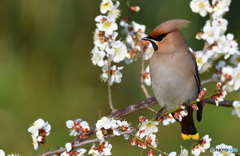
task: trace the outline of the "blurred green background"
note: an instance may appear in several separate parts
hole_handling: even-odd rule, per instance
[[[77,0],[5,0],[0,2],[0,126],[0,146],[7,154],[18,153],[24,156],[38,155],[44,152],[43,146],[34,152],[30,135],[27,131],[28,127],[38,118],[42,118],[50,123],[52,127],[51,134],[47,139],[49,147],[53,150],[75,139],[70,136],[65,124],[67,120],[81,118],[87,121],[92,125],[99,117],[99,111],[103,117],[111,112],[108,106],[107,89],[106,84],[100,81],[101,68],[93,65],[90,60],[90,52],[93,47],[93,32],[96,28],[94,18],[100,14],[99,7],[101,1]],[[147,26],[146,34],[150,32],[154,27],[167,20],[179,18],[189,20],[193,23],[189,28],[183,30],[189,46],[196,50],[200,50],[203,46],[203,42],[195,39],[195,34],[200,31],[208,17],[203,18],[199,15],[191,12],[189,5],[190,1],[170,0],[166,1],[148,0],[130,0],[131,5],[140,6],[141,10],[133,16],[133,20]],[[240,150],[240,119],[231,115],[232,108],[216,107],[212,105],[205,105],[203,121],[196,124],[201,137],[208,133],[212,139],[211,148],[222,143],[234,146]],[[139,88],[139,61],[129,65],[124,64],[122,84],[113,84],[113,101],[116,108],[123,108],[127,106],[144,100],[144,95]],[[170,126],[162,126],[160,123],[158,135],[160,149],[167,152],[175,151],[180,152],[180,145],[187,148],[195,141],[183,141],[180,137],[180,124],[174,124]],[[227,33],[234,33],[236,41],[240,39],[240,22],[239,13],[240,1],[233,1],[228,12],[225,17],[229,22]],[[112,155],[119,156],[141,155],[142,149],[130,146],[130,141],[119,138],[109,139],[113,146]],[[136,126],[138,122],[138,117],[142,115],[152,118],[153,114],[146,110],[142,110],[124,118]],[[127,17],[126,1],[120,1],[120,8],[122,12],[121,18]],[[239,93],[230,93],[226,98],[230,100],[239,100]],[[211,77],[212,70],[200,76],[203,80]],[[214,82],[204,86],[208,89],[209,93],[214,90]],[[160,106],[153,106],[157,111]],[[153,95],[150,87],[148,87],[149,92]],[[143,151],[145,156],[147,151]],[[85,147],[89,149],[90,145]]]

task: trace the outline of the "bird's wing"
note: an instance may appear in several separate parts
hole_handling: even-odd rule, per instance
[[[196,81],[196,83],[198,87],[198,93],[200,93],[201,89],[201,84],[200,80],[199,75],[197,64],[195,57],[193,54],[191,54],[194,61],[195,68],[195,72],[194,76]],[[198,121],[200,122],[202,118],[202,115],[203,107],[200,102],[197,103],[198,109],[196,115]]]

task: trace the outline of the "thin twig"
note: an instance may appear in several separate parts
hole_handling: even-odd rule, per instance
[[[50,150],[46,142],[43,143],[43,144],[47,152],[48,151]]]
[[[127,0],[126,3],[126,4],[128,8],[128,16],[130,22],[132,19],[132,13],[130,8],[130,4],[129,0]]]
[[[159,112],[157,111],[156,111],[153,109],[149,107],[146,107],[146,109],[156,114]]]
[[[144,71],[145,57],[145,53],[143,51],[143,46],[141,46],[141,53],[142,57],[140,58],[142,58],[141,63],[141,72],[140,83],[140,87],[142,90],[146,98],[149,98],[150,96],[144,84],[144,80],[143,75]]]
[[[201,85],[211,82],[215,82],[212,78],[211,79],[203,80],[201,81]]]
[[[114,111],[114,109],[112,101],[111,86],[111,59],[112,58],[108,57],[108,85],[107,83],[108,87],[108,95],[109,105],[112,112]]]

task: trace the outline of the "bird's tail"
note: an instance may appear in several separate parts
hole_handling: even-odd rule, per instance
[[[197,130],[194,124],[193,115],[193,111],[192,109],[188,111],[188,115],[182,118],[182,121],[180,122],[181,126],[181,135],[184,140],[192,139],[197,140],[199,139],[199,133],[198,135]]]

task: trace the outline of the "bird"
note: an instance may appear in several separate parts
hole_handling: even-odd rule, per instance
[[[190,51],[188,46],[180,29],[188,26],[191,22],[181,19],[174,19],[165,22],[161,24],[151,31],[151,33],[147,36],[142,38],[142,40],[149,41],[153,47],[154,51],[150,59],[150,74],[152,85],[153,92],[159,104],[163,109],[170,110],[180,107],[181,104],[189,104],[189,102],[196,100],[201,90],[200,80],[196,60],[194,56]],[[197,140],[199,139],[199,135],[195,126],[193,118],[193,110],[190,106],[187,110],[188,111],[188,115],[182,118],[182,121],[179,121],[181,126],[181,137],[185,140],[192,139]],[[202,118],[202,113],[203,107],[200,103],[196,103],[198,108],[196,115],[197,120],[200,122]]]

